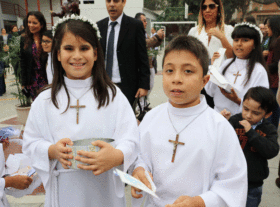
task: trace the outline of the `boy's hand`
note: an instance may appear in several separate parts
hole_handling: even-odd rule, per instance
[[[51,145],[49,148],[49,159],[57,159],[62,165],[64,169],[69,169],[68,165],[69,166],[71,166],[72,163],[67,159],[73,159],[73,155],[71,154],[67,154],[72,152],[72,149],[67,147],[66,148],[66,144],[71,145],[73,145],[73,142],[68,138],[64,138],[60,140],[54,145]]]
[[[231,93],[226,92],[223,88],[219,87],[221,92],[225,97],[229,99],[235,103],[239,105],[241,104],[241,100],[238,96],[234,89],[232,87],[231,92]]]
[[[85,157],[81,157],[79,156],[75,157],[75,161],[76,160],[90,165],[86,165],[80,164],[76,166],[79,168],[85,170],[92,170],[94,175],[99,175],[107,171],[116,166],[120,166],[123,162],[124,156],[121,150],[116,149],[108,143],[99,140],[92,143],[93,146],[97,146],[101,148],[99,152],[94,152],[78,151],[77,154]]]
[[[241,120],[243,121],[239,121],[240,125],[242,125],[247,133],[251,128],[251,124],[246,120]]]
[[[225,108],[224,110],[219,113],[224,116],[228,121],[231,116],[231,112],[226,110]]]
[[[5,179],[5,187],[11,187],[22,190],[28,188],[29,186],[32,182],[33,181],[32,178],[31,178],[27,176],[19,175],[15,175],[17,176],[11,176],[3,178]]]
[[[164,207],[205,207],[205,204],[203,200],[200,196],[193,197],[187,196],[181,196],[171,205],[169,204]]]
[[[133,177],[139,180],[143,183],[150,189],[152,189],[151,185],[147,178],[146,179],[145,170],[143,167],[138,167],[133,171],[132,175]],[[131,189],[132,198],[133,197],[139,199],[137,198],[141,198],[144,196],[141,194],[137,194],[136,191],[139,192],[143,191],[139,189],[132,186]],[[149,171],[149,174],[152,180],[153,180],[153,177],[151,173]]]

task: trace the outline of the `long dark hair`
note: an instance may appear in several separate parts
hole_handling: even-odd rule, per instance
[[[269,49],[272,50],[272,49],[275,45],[275,42],[280,35],[280,16],[275,16],[268,19],[268,27],[271,29],[272,33],[272,34],[269,45]]]
[[[232,39],[239,38],[246,38],[253,39],[254,41],[254,47],[255,47],[251,52],[248,58],[249,60],[248,66],[247,69],[247,80],[245,84],[243,85],[246,85],[249,81],[251,77],[252,73],[256,63],[259,62],[266,70],[268,73],[266,64],[262,54],[261,45],[260,35],[258,31],[257,30],[245,25],[240,26],[236,27],[232,33]],[[224,76],[229,66],[236,60],[236,56],[234,53],[234,57],[233,59],[224,69],[222,73]]]
[[[30,31],[28,25],[28,20],[29,16],[35,16],[36,18],[39,22],[42,27],[39,33],[40,35],[40,40],[41,40],[43,32],[47,31],[46,30],[46,21],[44,16],[41,12],[37,11],[32,11],[27,14],[25,25],[24,24],[25,30],[25,36],[24,49],[27,49],[29,45],[33,43],[34,39],[33,40],[33,35]],[[39,53],[41,50],[41,41],[39,45]]]
[[[57,54],[60,49],[64,35],[69,32],[91,44],[93,48],[97,50],[97,58],[92,69],[92,85],[94,96],[98,101],[98,109],[108,105],[110,100],[109,88],[112,92],[112,102],[116,94],[116,87],[110,79],[105,70],[105,66],[102,48],[97,36],[97,32],[89,23],[77,20],[70,19],[61,24],[57,27],[53,41],[52,48],[52,58],[54,69],[54,76],[52,85],[51,90],[51,99],[54,105],[59,109],[56,97],[58,93],[62,86],[65,88],[68,99],[68,103],[67,107],[65,111],[69,108],[70,101],[70,97],[64,80],[65,72],[62,66],[60,61],[58,61]]]

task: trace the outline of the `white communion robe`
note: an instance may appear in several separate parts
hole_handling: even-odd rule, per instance
[[[140,125],[140,148],[141,152],[135,163],[135,168],[141,166],[152,173],[156,188],[156,193],[160,199],[148,195],[145,207],[161,207],[167,204],[172,204],[181,196],[185,195],[193,197],[196,196],[201,196],[207,207],[221,207],[225,206],[236,207],[244,207],[246,203],[247,193],[247,164],[236,134],[233,128],[225,118],[209,107],[206,102],[205,97],[201,94],[201,103],[195,106],[188,108],[175,108],[168,102],[160,105],[148,112]],[[178,145],[174,163],[171,162],[174,145],[168,140],[176,140],[176,133],[172,125],[172,123],[178,132],[184,129],[179,135],[179,142],[185,143],[185,145]],[[168,111],[172,122],[171,124],[168,113]],[[135,204],[137,199],[133,199]],[[134,207],[138,205],[131,205]]]
[[[203,27],[200,34],[198,32],[198,26],[192,28],[191,29],[188,34],[188,35],[193,36],[200,40],[204,45],[207,48],[210,60],[213,56],[214,52],[216,52],[221,48],[223,48],[221,41],[217,37],[213,36],[212,36],[209,44],[208,46],[208,41],[209,37],[206,32],[205,29],[205,27]],[[225,25],[224,30],[224,32],[225,36],[230,44],[231,45],[233,44],[233,40],[231,36],[232,33],[234,29],[231,25]],[[219,29],[218,25],[216,28]]]
[[[47,63],[46,72],[47,76],[48,84],[51,84],[53,79],[53,73],[54,75],[52,64],[51,52],[49,53],[48,54],[48,59]]]
[[[267,73],[264,67],[260,63],[256,63],[251,75],[249,82],[245,85],[247,78],[247,71],[248,59],[242,59],[236,58],[236,60],[230,65],[225,74],[224,77],[231,83],[236,87],[239,92],[237,94],[239,98],[243,101],[243,98],[248,90],[253,87],[260,86],[264,87],[269,88],[269,81]],[[216,111],[220,112],[225,109],[231,112],[231,116],[242,112],[242,103],[240,106],[224,96],[221,92],[218,86],[210,81],[205,86],[206,93],[212,97],[213,97]],[[232,58],[227,60],[220,66],[219,72],[222,74],[223,69],[232,61]],[[241,76],[235,77],[238,71]],[[236,81],[234,85],[235,78]]]
[[[5,190],[5,179],[1,177],[5,174],[5,158],[3,148],[3,146],[0,142],[0,207],[8,207],[10,206],[6,197]]]
[[[25,128],[23,139],[23,153],[32,158],[32,164],[38,173],[44,185],[46,192],[45,207],[70,207],[117,206],[115,207],[125,206],[124,185],[119,178],[115,176],[112,169],[98,176],[93,175],[92,171],[78,170],[69,169],[65,170],[57,160],[49,160],[48,155],[48,150],[50,146],[63,138],[69,138],[73,141],[81,139],[92,138],[110,138],[114,139],[116,148],[122,151],[124,155],[124,164],[118,167],[125,172],[135,160],[139,151],[139,132],[135,116],[129,103],[118,87],[116,98],[107,106],[97,110],[98,102],[94,97],[91,87],[91,78],[84,80],[71,80],[65,77],[64,79],[68,90],[77,98],[75,98],[69,93],[71,99],[70,105],[76,106],[77,103],[76,99],[82,96],[79,101],[79,105],[86,105],[86,108],[81,108],[79,114],[79,124],[76,123],[76,109],[70,108],[64,113],[67,106],[67,96],[64,87],[57,93],[57,98],[59,109],[54,106],[50,99],[51,93],[50,89],[43,92],[36,98],[32,105]],[[113,97],[110,90],[110,97]]]

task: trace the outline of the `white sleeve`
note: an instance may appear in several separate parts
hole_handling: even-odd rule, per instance
[[[48,152],[49,147],[53,144],[50,139],[48,139],[50,132],[47,120],[46,111],[43,101],[41,101],[39,95],[33,103],[28,117],[23,136],[23,145],[22,150],[25,155],[29,157],[32,161],[32,165],[39,175],[45,187],[49,178],[50,166],[51,163],[49,159]]]
[[[257,64],[254,69],[254,74],[257,74],[253,77],[250,78],[253,78],[251,85],[251,87],[262,86],[266,88],[269,88],[269,82],[268,75],[265,69],[261,64]]]
[[[218,136],[219,142],[216,149],[216,153],[214,162],[213,167],[214,171],[212,172],[215,178],[211,186],[210,190],[200,195],[204,201],[207,207],[226,206],[246,206],[248,184],[247,177],[247,166],[245,157],[239,143],[238,138],[232,126],[228,123],[222,122],[219,129],[221,129]]]
[[[196,34],[197,28],[198,27],[192,27],[189,32],[188,35],[195,37],[196,37],[195,32]]]
[[[0,178],[0,201],[1,201],[3,197],[5,192],[4,193],[5,185],[5,179],[4,178]]]
[[[135,160],[140,150],[139,149],[139,132],[137,124],[137,121],[133,111],[128,101],[124,95],[119,91],[117,92],[122,94],[117,95],[114,101],[118,101],[118,105],[117,112],[118,110],[117,117],[116,130],[113,136],[113,137],[116,141],[116,149],[118,149],[122,151],[124,155],[123,170],[125,172],[127,171],[130,166]]]
[[[234,29],[231,25],[225,25],[225,35],[227,39],[231,46],[233,45],[233,40],[231,36]]]

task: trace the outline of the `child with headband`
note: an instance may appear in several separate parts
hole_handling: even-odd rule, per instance
[[[251,24],[247,22],[243,22],[236,25],[234,30],[232,33],[234,58],[226,60],[222,65],[219,70],[219,71],[229,82],[233,84],[238,91],[236,91],[232,88],[230,93],[219,87],[211,82],[206,85],[205,89],[208,94],[214,98],[215,109],[219,112],[225,110],[230,111],[232,115],[242,112],[241,101],[248,89],[252,87],[261,86],[269,88],[269,83],[268,76],[264,59],[262,53],[261,48],[261,44],[263,35],[259,28],[255,25]]]
[[[128,168],[136,158],[138,151],[138,138],[139,134],[135,117],[127,99],[119,89],[114,85],[106,74],[101,46],[99,42],[100,34],[97,25],[86,18],[72,15],[73,16],[61,19],[54,27],[55,31],[52,50],[52,57],[54,69],[54,74],[52,85],[41,93],[32,104],[23,137],[23,152],[32,159],[33,166],[41,178],[46,191],[45,207],[61,207],[82,206],[86,207],[97,206],[105,206],[116,207],[125,206],[124,187],[119,178],[114,177],[113,168],[117,167],[126,172]],[[90,138],[114,139],[115,148],[108,143],[100,140],[91,143],[101,149],[97,152],[77,151],[78,156],[73,157],[71,148],[65,145],[73,145],[73,141]],[[78,165],[79,170],[69,169],[71,165],[70,159],[74,159],[83,163]]]

